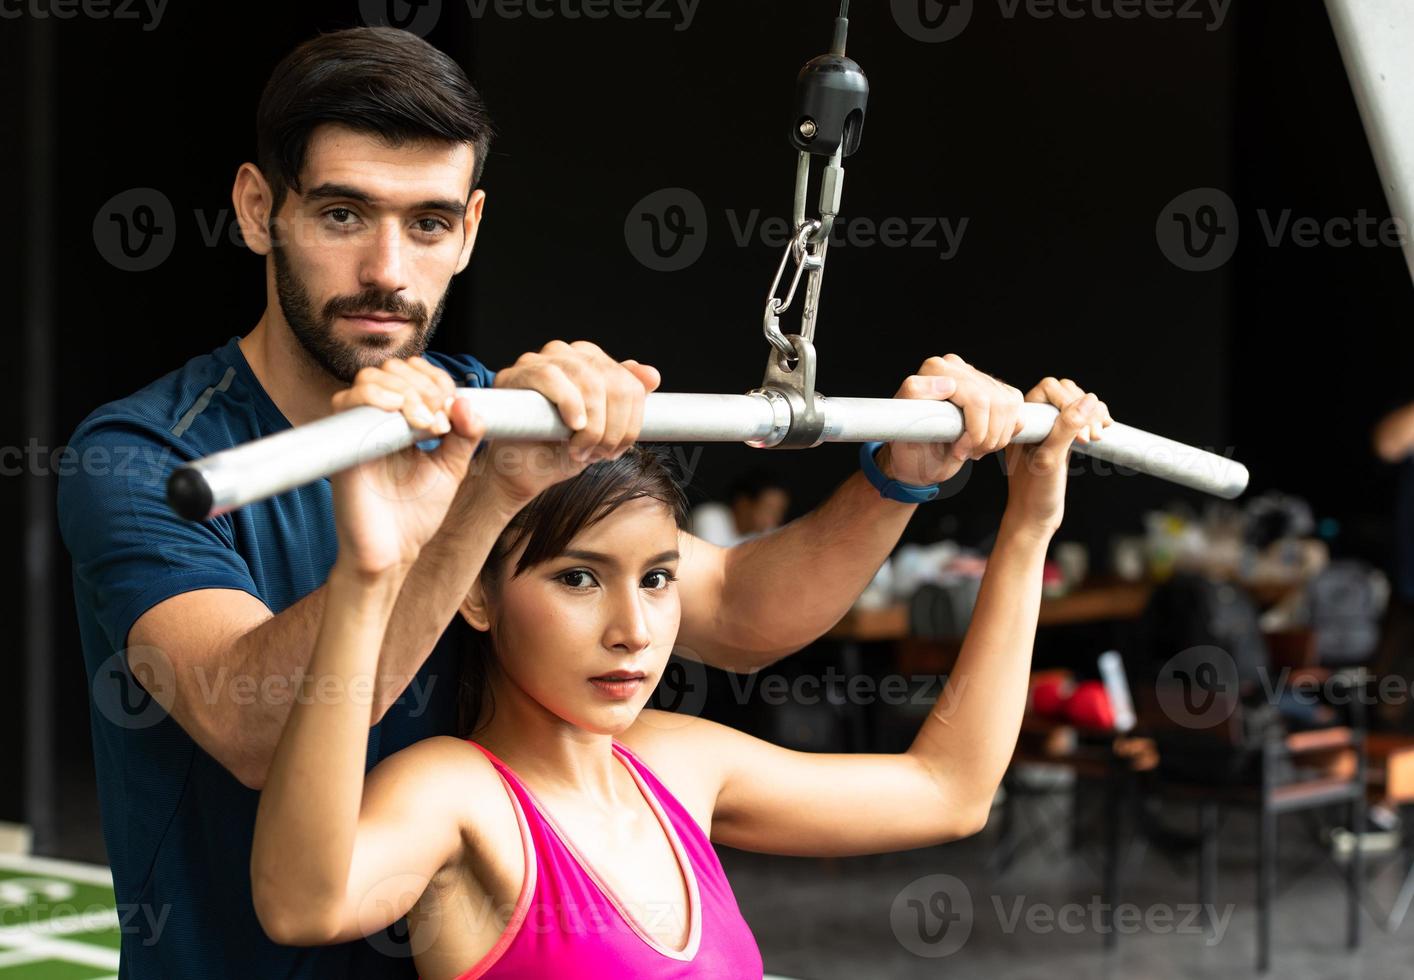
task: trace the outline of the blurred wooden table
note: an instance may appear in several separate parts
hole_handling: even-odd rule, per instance
[[[1134,582],[1102,581],[1085,585],[1063,596],[1041,599],[1038,626],[1056,626],[1111,621],[1132,621],[1139,618],[1155,586],[1149,581]],[[824,637],[845,642],[873,642],[905,639],[911,637],[908,602],[900,602],[874,609],[852,608]],[[1300,583],[1247,583],[1242,585],[1262,609],[1271,606],[1299,587]]]
[[[1084,586],[1066,595],[1054,598],[1042,598],[1038,626],[1064,625],[1115,620],[1133,620],[1139,617],[1154,587],[1148,582],[1132,583],[1109,583]],[[852,609],[826,634],[826,638],[843,641],[872,642],[904,639],[911,637],[908,603],[896,603],[875,609]]]

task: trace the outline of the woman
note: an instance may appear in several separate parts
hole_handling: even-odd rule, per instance
[[[382,636],[407,569],[436,527],[399,519],[397,495],[380,491],[387,463],[372,463],[334,478],[340,545],[310,670],[322,695],[295,705],[262,793],[251,861],[257,915],[273,940],[298,946],[341,942],[372,934],[407,916],[415,961],[424,980],[479,977],[760,977],[763,963],[710,843],[775,854],[825,856],[913,849],[978,832],[1011,755],[1023,710],[1047,544],[1061,521],[1069,446],[1108,424],[1104,405],[1072,384],[1048,379],[1027,396],[1063,409],[1046,443],[1008,448],[1009,498],[961,653],[940,699],[907,752],[887,756],[791,752],[702,719],[643,709],[673,649],[681,614],[674,581],[685,514],[684,497],[658,454],[638,447],[552,485],[520,512],[495,545],[461,611],[483,640],[464,692],[468,739],[434,738],[411,746],[364,774],[372,688]]]

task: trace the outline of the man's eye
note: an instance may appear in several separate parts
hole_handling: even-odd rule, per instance
[[[429,234],[436,234],[450,230],[450,225],[441,219],[433,218],[422,218],[417,223],[419,230]]]
[[[347,208],[334,208],[326,212],[326,216],[332,219],[338,224],[344,224],[354,217],[353,212]]]

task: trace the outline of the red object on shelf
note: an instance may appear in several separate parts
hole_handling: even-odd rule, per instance
[[[1107,692],[1102,682],[1097,680],[1088,680],[1077,685],[1064,706],[1067,719],[1078,728],[1106,731],[1114,730],[1115,723],[1115,714]]]
[[[1065,717],[1067,703],[1074,688],[1073,682],[1067,676],[1053,675],[1041,675],[1034,682],[1031,688],[1031,704],[1033,712],[1041,716],[1060,720]]]

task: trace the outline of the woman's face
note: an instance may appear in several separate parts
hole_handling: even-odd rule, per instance
[[[496,595],[485,598],[486,615],[493,626],[499,676],[492,682],[498,689],[509,683],[556,716],[577,727],[600,734],[617,734],[631,726],[659,681],[676,640],[680,623],[680,604],[675,582],[679,559],[678,529],[667,506],[651,497],[625,503],[574,538],[564,553],[510,578],[524,543],[508,557]]]

